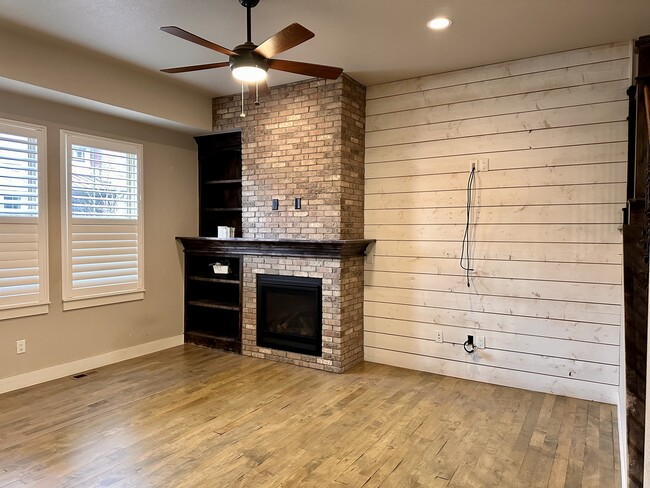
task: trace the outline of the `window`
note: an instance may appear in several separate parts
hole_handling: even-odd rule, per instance
[[[45,153],[46,128],[0,119],[0,319],[48,313],[48,297],[47,268],[48,264]]]
[[[62,219],[63,289],[64,310],[142,299],[144,295],[143,263],[142,186],[142,145],[85,135],[61,130],[62,166],[62,194],[64,214]]]

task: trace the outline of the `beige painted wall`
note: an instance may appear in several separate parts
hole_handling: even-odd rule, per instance
[[[209,94],[185,84],[167,75],[151,73],[113,58],[29,30],[0,18],[0,83],[14,82],[19,88],[40,88],[45,95],[60,99],[67,96],[68,103],[96,104],[102,111],[119,110],[128,118],[145,119],[158,124],[173,125],[193,131],[209,132],[211,127],[211,98]]]
[[[50,312],[46,315],[0,321],[0,379],[22,374],[182,334],[183,326],[183,297],[182,254],[174,239],[177,235],[196,235],[198,231],[196,155],[195,143],[190,136],[54,103],[0,91],[0,117],[47,126],[47,152],[49,231]],[[133,141],[144,144],[145,300],[63,312],[61,301],[61,277],[59,129],[68,129],[90,134]],[[18,339],[27,339],[27,354],[15,355],[15,345]]]

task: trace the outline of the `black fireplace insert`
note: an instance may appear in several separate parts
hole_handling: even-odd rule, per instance
[[[316,356],[321,356],[322,348],[322,280],[314,278],[257,274],[257,346],[264,347]]]

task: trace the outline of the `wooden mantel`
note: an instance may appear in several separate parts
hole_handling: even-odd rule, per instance
[[[230,239],[203,237],[176,237],[182,244],[186,252],[213,254],[262,255],[329,258],[339,259],[347,257],[363,256],[368,246],[376,241],[374,240],[359,239],[353,240],[315,240],[293,239],[256,239],[234,238]]]

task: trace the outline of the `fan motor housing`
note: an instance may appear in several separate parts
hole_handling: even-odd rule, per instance
[[[231,70],[243,66],[254,66],[262,69],[267,72],[268,68],[268,63],[267,59],[253,51],[257,46],[254,44],[248,42],[237,46],[232,50],[238,54],[238,56],[229,56],[229,63]]]

